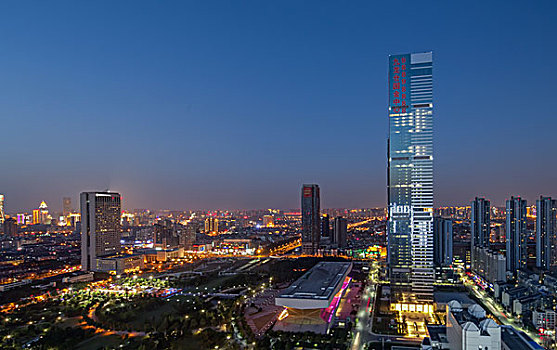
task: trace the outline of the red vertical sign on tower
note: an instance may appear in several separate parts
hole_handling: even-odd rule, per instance
[[[394,113],[406,113],[408,105],[407,104],[407,86],[408,58],[407,54],[402,56],[396,56],[391,58],[390,85],[390,90],[391,112]]]

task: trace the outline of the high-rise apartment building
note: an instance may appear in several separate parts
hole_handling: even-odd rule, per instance
[[[472,247],[477,246],[484,248],[489,247],[490,237],[490,227],[491,223],[490,218],[490,201],[484,198],[480,198],[476,197],[471,203],[471,243]]]
[[[5,218],[4,199],[4,195],[2,194],[0,194],[0,224],[2,224],[4,222]]]
[[[321,218],[321,236],[324,237],[331,238],[330,231],[330,219],[328,214],[323,214]]]
[[[519,197],[512,197],[506,201],[506,255],[507,271],[511,272],[516,275],[517,271],[526,268],[528,257],[527,249],[526,200],[522,199]]]
[[[433,297],[434,269],[433,264],[433,105],[432,52],[426,52],[389,56],[389,112],[388,169],[388,254],[389,277],[394,296],[401,295],[421,301],[431,301]]]
[[[347,245],[347,219],[341,216],[334,218],[334,243],[336,243],[337,247],[340,248],[345,248]]]
[[[450,266],[453,261],[453,222],[451,219],[447,219],[439,217],[435,217],[434,220],[434,263],[438,266]]]
[[[557,200],[555,200],[550,197],[542,197],[536,201],[536,266],[541,269],[545,270],[549,270],[553,267],[557,267]]]
[[[472,271],[479,272],[485,270],[485,266],[482,265],[485,259],[480,259],[488,252],[490,245],[490,232],[491,228],[490,201],[483,198],[476,197],[471,203],[470,221],[471,231],[470,263]],[[485,254],[475,254],[478,252],[482,251],[482,248],[486,250]]]
[[[321,231],[320,212],[320,193],[319,186],[315,184],[304,184],[302,188],[301,201],[302,227],[302,250],[303,254],[312,255],[317,254],[319,248]]]
[[[82,271],[93,271],[97,270],[97,258],[103,257],[120,253],[121,245],[120,241],[121,237],[121,198],[120,194],[112,192],[84,192],[80,194],[81,216],[81,254]]]
[[[64,197],[63,200],[63,216],[67,217],[73,210],[72,206],[72,202],[71,197]]]

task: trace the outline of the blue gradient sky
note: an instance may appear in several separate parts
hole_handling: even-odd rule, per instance
[[[123,193],[126,208],[251,208],[299,206],[300,184],[313,181],[322,187],[322,207],[360,207],[383,206],[386,200],[387,72],[388,54],[434,50],[435,147],[436,205],[464,204],[476,195],[485,195],[498,205],[509,195],[521,195],[532,201],[540,194],[557,196],[556,127],[554,84],[557,79],[556,2],[489,1],[465,2],[415,1],[379,4],[369,1],[135,1],[13,1],[0,3],[0,192],[6,194],[8,212],[36,207],[43,198],[54,208],[60,208],[63,195],[76,199],[79,191],[111,189]]]

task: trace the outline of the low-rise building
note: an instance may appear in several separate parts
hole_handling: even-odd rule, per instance
[[[513,305],[514,300],[522,297],[527,295],[529,292],[527,288],[522,286],[518,286],[518,287],[511,288],[503,291],[502,294],[501,301],[502,299],[502,304],[507,310],[512,311]]]
[[[447,311],[446,332],[450,350],[501,349],[501,330],[494,320],[487,318],[485,310],[480,306],[476,304],[464,309],[458,301],[451,301],[447,306]]]
[[[71,283],[86,282],[93,281],[94,277],[94,274],[90,272],[74,272],[67,276],[62,278],[62,282],[64,283],[68,283],[73,284]]]
[[[142,254],[124,254],[122,255],[117,255],[101,257],[95,259],[95,271],[108,272],[114,274],[118,274],[127,273],[140,270],[144,268],[144,258]]]
[[[144,255],[145,261],[149,263],[164,262],[174,259],[176,259],[184,257],[184,250],[181,246],[180,248],[168,249],[146,249],[137,251]]]
[[[555,311],[550,309],[540,310],[542,309],[537,309],[532,312],[532,322],[534,326],[538,329],[550,330],[554,330],[556,325],[556,317],[557,315]]]

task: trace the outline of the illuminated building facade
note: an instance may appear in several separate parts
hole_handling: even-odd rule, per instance
[[[389,129],[388,152],[388,252],[389,277],[394,296],[400,300],[401,296],[420,301],[431,301],[433,297],[434,270],[433,263],[433,105],[432,52],[389,56]]]
[[[271,215],[264,215],[263,218],[263,226],[266,227],[274,227],[274,223],[273,216]]]
[[[34,209],[32,212],[32,223],[35,224],[40,224],[40,210],[38,209]]]
[[[205,233],[208,234],[215,234],[219,232],[219,224],[218,219],[212,217],[208,217],[205,221],[204,227],[205,229]]]
[[[0,194],[0,224],[2,224],[4,222],[5,218],[4,199],[4,195],[2,194]]]
[[[100,270],[97,265],[97,258],[106,257],[120,253],[121,243],[121,198],[120,194],[111,192],[84,192],[80,194],[81,216],[81,262],[83,271],[93,271]]]
[[[303,254],[313,255],[316,254],[319,248],[321,231],[320,212],[320,190],[318,185],[314,184],[304,184],[302,188],[301,204],[302,224],[302,250]]]
[[[275,305],[286,307],[286,318],[281,322],[295,324],[325,324],[330,323],[334,315],[342,297],[350,282],[349,274],[353,266],[352,262],[319,262],[301,277],[275,297]]]
[[[548,270],[557,265],[557,200],[555,200],[550,197],[540,197],[536,203],[536,266],[541,269]]]
[[[506,253],[507,271],[517,274],[517,270],[522,270],[526,268],[528,256],[527,250],[526,213],[526,200],[522,199],[519,197],[512,197],[506,201]]]

